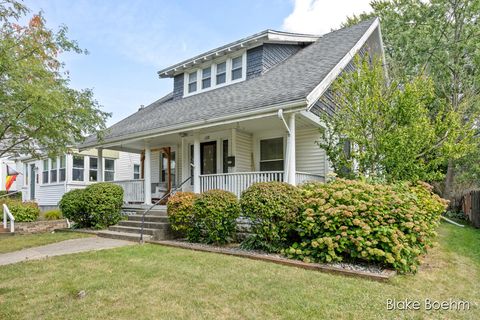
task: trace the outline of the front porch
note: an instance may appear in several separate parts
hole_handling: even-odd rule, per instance
[[[124,199],[125,203],[148,204],[153,203],[181,185],[180,190],[198,193],[213,189],[220,189],[230,191],[239,197],[243,191],[256,182],[283,181],[295,185],[308,181],[317,181],[324,182],[329,166],[324,152],[315,143],[319,138],[319,122],[309,114],[299,113],[281,114],[211,127],[205,129],[179,132],[122,143],[104,147],[110,149],[141,153],[140,179],[113,181],[124,189]]]

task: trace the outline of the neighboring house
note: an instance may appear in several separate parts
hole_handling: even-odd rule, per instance
[[[92,183],[103,181],[133,181],[140,178],[140,159],[139,155],[130,153],[108,150],[99,153],[96,149],[81,151],[75,150],[71,153],[59,157],[51,158],[34,159],[30,157],[25,157],[17,158],[17,171],[23,174],[18,176],[17,181],[18,189],[22,191],[22,197],[23,201],[33,201],[37,202],[42,210],[52,209],[58,207],[58,203],[64,193],[73,189],[83,188]]]
[[[329,86],[344,69],[352,67],[352,58],[357,54],[384,57],[378,18],[354,26],[318,36],[267,30],[201,54],[159,71],[160,78],[172,78],[173,89],[171,93],[147,106],[109,128],[100,142],[92,135],[79,147],[83,149],[116,150],[141,154],[141,180],[121,183],[125,190],[125,200],[132,202],[143,202],[148,204],[191,177],[181,188],[199,193],[211,189],[226,189],[238,195],[254,182],[261,181],[281,180],[295,185],[308,180],[324,181],[330,167],[324,151],[317,146],[321,124],[319,116],[323,111],[331,112],[333,106],[319,102],[320,97],[328,93]]]
[[[7,174],[7,165],[12,168],[16,170],[16,166],[15,161],[7,158],[0,158],[0,191],[5,191],[6,180]],[[17,189],[17,182],[15,181],[10,188],[10,192],[16,191]]]

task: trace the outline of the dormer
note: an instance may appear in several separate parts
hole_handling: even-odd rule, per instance
[[[320,37],[312,35],[298,34],[269,30],[262,32],[209,51],[164,69],[158,72],[160,78],[174,78],[173,99],[178,99],[226,86],[253,78],[261,75],[279,63],[290,57],[304,47],[316,41]]]

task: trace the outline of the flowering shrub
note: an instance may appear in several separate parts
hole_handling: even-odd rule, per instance
[[[243,192],[240,201],[243,215],[251,220],[251,231],[253,235],[246,239],[242,245],[246,249],[261,249],[272,252],[278,251],[288,245],[289,237],[294,231],[295,223],[298,214],[302,199],[301,194],[299,189],[289,184],[282,182],[266,182],[262,183],[255,183]]]
[[[431,192],[433,188],[426,183],[387,185],[374,185],[364,182],[338,179],[326,184],[308,183],[302,186],[303,206],[297,225],[301,240],[282,252],[289,257],[310,261],[328,262],[333,261],[341,261],[345,259],[375,262],[389,266],[401,272],[415,272],[419,262],[418,258],[432,243],[441,213],[446,209],[447,202]]]
[[[187,235],[190,241],[207,243],[224,244],[232,240],[235,230],[235,223],[240,213],[240,209],[237,198],[233,193],[221,190],[210,190],[203,193],[195,200],[193,214],[194,214],[193,221],[194,225],[192,231]]]
[[[197,196],[194,192],[178,192],[172,196],[168,199],[167,206],[167,212],[169,221],[173,230],[179,232],[188,236],[189,233],[192,232],[193,224],[193,219],[194,203]]]

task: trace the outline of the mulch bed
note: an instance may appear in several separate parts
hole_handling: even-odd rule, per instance
[[[359,277],[379,281],[387,281],[397,274],[394,270],[384,269],[374,265],[362,264],[340,263],[320,264],[322,263],[308,263],[297,260],[289,259],[283,256],[276,254],[271,254],[259,251],[244,250],[236,246],[222,246],[224,247],[202,244],[194,243],[178,240],[164,240],[158,241],[149,239],[148,243],[163,245],[173,247],[213,253],[216,253],[240,257],[269,262],[312,270],[355,277]]]

